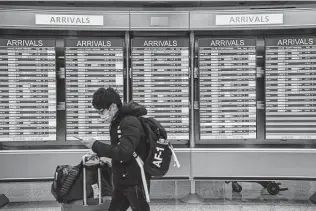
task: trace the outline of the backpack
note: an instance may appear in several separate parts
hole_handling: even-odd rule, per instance
[[[142,125],[144,130],[146,139],[149,149],[147,158],[143,161],[144,165],[143,166],[144,170],[149,176],[154,177],[160,177],[165,176],[169,169],[172,156],[174,161],[174,166],[180,167],[178,160],[173,148],[172,144],[168,141],[167,137],[167,133],[163,126],[154,118],[142,116],[138,118]],[[136,158],[138,154],[134,153],[134,157]]]

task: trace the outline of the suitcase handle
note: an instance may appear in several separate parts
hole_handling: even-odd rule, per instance
[[[103,203],[102,202],[101,179],[101,178],[100,159],[96,156],[95,158],[94,156],[94,160],[87,160],[92,156],[90,155],[85,155],[82,157],[83,165],[83,202],[84,206],[88,206],[87,203],[87,195],[86,172],[86,166],[91,166],[98,165],[98,177],[99,195],[99,204]]]

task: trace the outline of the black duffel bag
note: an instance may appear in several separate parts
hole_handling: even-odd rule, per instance
[[[55,173],[54,180],[51,187],[51,191],[57,202],[62,203],[70,203],[77,200],[83,200],[83,166],[82,161],[79,165],[75,166],[65,165],[61,165],[57,166]],[[91,166],[85,166],[86,170],[86,184],[87,198],[93,198],[94,193],[92,186],[94,185],[98,185],[98,169],[100,166],[101,172],[101,186],[102,196],[112,196],[112,170],[109,164],[104,163],[100,164]]]

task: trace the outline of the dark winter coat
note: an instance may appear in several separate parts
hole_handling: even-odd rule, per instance
[[[145,134],[142,126],[137,117],[148,114],[146,108],[134,102],[132,102],[122,106],[116,114],[110,125],[110,133],[111,145],[110,145],[97,141],[93,144],[92,149],[99,157],[107,157],[112,158],[113,181],[115,187],[137,185],[142,184],[140,169],[133,155],[134,150],[144,161],[148,154],[148,149],[147,144],[145,141]]]

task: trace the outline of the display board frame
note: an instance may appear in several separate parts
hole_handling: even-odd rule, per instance
[[[254,30],[256,31],[242,30],[234,31],[235,37],[255,37],[257,41],[257,104],[257,139],[253,140],[225,140],[213,140],[211,141],[199,140],[199,110],[195,103],[199,101],[198,82],[198,71],[196,71],[197,65],[198,45],[197,41],[199,38],[218,37],[232,37],[232,32],[224,31],[206,32],[191,32],[195,35],[194,44],[190,43],[190,56],[192,55],[193,63],[190,58],[190,77],[194,77],[193,82],[194,89],[193,98],[191,91],[189,95],[190,109],[190,122],[193,126],[196,133],[190,134],[190,142],[192,138],[198,147],[202,147],[228,145],[232,146],[236,145],[241,146],[279,146],[281,147],[298,145],[302,146],[314,144],[316,140],[301,140],[265,139],[264,133],[265,131],[265,115],[264,104],[259,102],[264,102],[265,90],[264,78],[265,56],[265,39],[272,38],[296,36],[310,36],[316,34],[316,30],[307,29],[303,29],[299,31],[285,30]],[[188,32],[119,32],[94,32],[92,37],[89,32],[67,30],[69,31],[25,30],[17,30],[3,29],[0,34],[1,38],[10,38],[15,37],[24,38],[28,37],[37,38],[50,38],[56,40],[56,79],[58,88],[57,91],[57,103],[65,102],[65,80],[60,78],[61,70],[64,66],[64,39],[69,38],[96,37],[119,37],[125,40],[126,45],[124,48],[124,68],[126,68],[124,72],[124,103],[132,94],[130,73],[132,69],[128,66],[131,60],[130,56],[131,52],[129,41],[135,37],[147,37],[164,36],[173,37],[177,36],[186,38],[190,37]],[[64,109],[57,110],[57,111],[57,141],[53,142],[50,141],[46,142],[33,141],[17,142],[0,142],[0,150],[13,149],[82,149],[86,148],[77,141],[65,141],[65,118],[66,114]],[[180,147],[184,144],[188,144],[188,141],[174,141]],[[190,127],[190,133],[192,133],[192,127]],[[194,118],[191,116],[192,109]],[[263,108],[259,108],[262,104]]]
[[[124,51],[125,45],[124,40],[123,38],[109,37],[92,37],[94,38],[86,37],[75,38],[70,39],[68,38],[64,40],[65,42],[65,70],[66,74],[65,81],[65,90],[66,118],[66,130],[65,134],[66,138],[65,138],[67,142],[69,141],[73,141],[76,139],[74,138],[71,139],[71,135],[68,136],[67,131],[68,128],[67,123],[67,113],[68,115],[67,108],[68,108],[67,103],[67,69],[66,65],[67,59],[66,48],[69,47],[66,42],[81,41],[96,41],[100,44],[98,41],[102,41],[102,45],[107,45],[105,46],[98,47],[94,46],[90,48],[103,48],[105,52],[106,50],[104,49],[109,48],[121,48],[117,45],[121,45],[122,51],[122,67],[120,72],[122,73],[122,90],[118,90],[121,98],[122,102],[124,102],[125,95],[124,86],[124,75],[126,75],[125,71],[124,62]],[[106,135],[108,139],[99,139],[97,140],[104,141],[109,141],[109,125],[104,125],[104,130],[108,132]],[[118,46],[113,47],[111,46],[107,46],[108,42],[112,42]],[[96,119],[98,115],[94,108],[92,108],[91,115],[94,111],[95,112]],[[99,120],[97,124],[103,125],[101,124],[105,124]],[[110,86],[105,86],[102,88],[107,88]],[[70,46],[70,48],[74,48],[76,47]],[[91,94],[91,101],[92,99],[92,92]],[[89,136],[93,137],[93,134]],[[86,112],[85,110],[85,114],[86,116]],[[77,136],[81,136],[83,135],[79,135]],[[95,92],[97,89],[96,87]],[[78,66],[77,69],[79,68]],[[75,136],[77,135],[72,135]]]
[[[195,60],[194,64],[196,69],[198,64],[198,45],[197,40],[200,38],[214,38],[218,37],[225,38],[230,38],[251,37],[256,39],[257,45],[256,51],[257,59],[257,125],[257,139],[239,140],[231,140],[227,139],[219,140],[199,140],[199,110],[195,110],[195,141],[198,148],[235,146],[238,147],[247,147],[251,146],[264,148],[273,146],[282,148],[286,147],[305,146],[310,146],[316,143],[314,139],[310,140],[288,139],[289,140],[281,139],[266,139],[265,136],[265,45],[266,47],[265,40],[269,38],[277,38],[299,36],[316,36],[316,29],[306,29],[294,30],[288,29],[284,30],[278,29],[264,30],[260,29],[256,30],[240,29],[232,31],[224,31],[218,30],[210,32],[211,31],[195,31],[195,47],[194,56]],[[199,102],[199,91],[196,87],[195,94],[197,96],[196,101]],[[198,84],[198,80],[194,83]],[[198,74],[196,74],[198,78]]]
[[[190,89],[191,85],[192,87],[191,80],[191,55],[190,57],[191,48],[190,39],[188,34],[187,33],[177,32],[171,32],[167,34],[166,32],[137,32],[133,34],[132,34],[131,38],[130,55],[130,62],[131,66],[130,71],[130,78],[129,76],[130,84],[130,96],[133,101],[133,71],[132,64],[133,66],[132,57],[132,47],[133,39],[164,39],[177,39],[175,38],[183,39],[187,39],[188,45],[188,93],[188,105],[189,111],[188,115],[189,121],[188,128],[189,130],[188,139],[168,139],[174,144],[180,145],[183,144],[189,144],[191,138],[192,132],[191,125],[195,121],[191,119],[191,107],[193,104],[192,99],[192,95]]]
[[[30,37],[32,38],[55,39],[56,71],[56,87],[58,87],[56,91],[57,94],[56,103],[57,108],[56,115],[57,122],[56,127],[56,141],[8,141],[0,142],[0,150],[28,150],[57,149],[86,149],[86,147],[76,140],[70,141],[66,141],[66,122],[65,99],[66,90],[65,89],[65,51],[64,47],[66,39],[74,39],[87,37],[114,37],[123,39],[123,76],[124,84],[122,102],[126,102],[126,95],[127,91],[126,82],[127,78],[126,61],[127,55],[125,45],[125,32],[115,31],[108,32],[100,31],[94,31],[92,36],[91,32],[85,31],[62,30],[58,31],[38,30],[17,30],[5,29],[0,32],[0,37],[4,39],[17,38],[21,39]]]
[[[293,144],[309,144],[313,143],[316,139],[316,138],[309,138],[305,139],[291,138],[287,139],[286,137],[284,138],[267,138],[266,129],[266,121],[267,115],[266,117],[267,107],[267,103],[265,103],[264,109],[265,115],[264,134],[264,138],[266,142],[280,143]],[[315,43],[316,37],[316,33],[310,34],[300,33],[302,34],[298,34],[290,35],[289,34],[281,35],[279,34],[274,36],[270,35],[269,36],[265,36],[265,56],[266,58],[266,48],[268,47],[267,42],[268,40],[295,39],[313,38]],[[265,97],[266,99],[267,91],[266,93],[267,85],[267,79],[266,76],[264,82],[265,93]],[[265,62],[264,64],[266,69],[267,65],[267,59],[265,58]],[[314,42],[314,46],[316,45]]]
[[[16,43],[20,41],[27,43],[25,44],[21,44],[24,46],[20,47],[20,46],[15,47],[19,50],[24,48],[35,47],[33,48],[39,47],[40,49],[43,45],[43,48],[46,47],[44,41],[51,42],[51,46],[48,46],[48,48],[54,48],[54,66],[54,70],[52,78],[54,77],[55,91],[55,109],[56,107],[55,114],[55,135],[57,140],[57,121],[58,123],[57,116],[57,88],[57,83],[58,83],[56,75],[57,62],[56,45],[56,38],[36,37],[28,37],[30,36],[24,37],[20,36],[10,37],[4,36],[6,37],[0,37],[0,40],[6,40],[11,42],[11,43],[15,42]],[[1,141],[4,142],[20,142],[24,143],[25,142],[53,142],[56,140],[50,140],[46,139],[40,140],[25,140],[19,139],[21,140],[15,140]],[[31,40],[33,44],[29,44],[31,43]],[[50,102],[47,102],[47,106],[48,104]],[[47,92],[49,89],[48,87]],[[48,80],[47,83],[49,83]],[[34,58],[36,57],[35,55]],[[36,66],[31,66],[34,67]]]
[[[236,36],[232,36],[231,33],[227,33],[223,36],[219,31],[218,35],[215,35],[206,32],[197,34],[195,41],[195,53],[194,58],[195,56],[196,79],[195,84],[196,82],[196,92],[198,105],[198,109],[195,110],[196,121],[195,138],[197,144],[202,146],[211,145],[230,145],[253,144],[259,144],[264,143],[263,133],[259,130],[262,125],[260,120],[262,119],[260,113],[260,109],[258,109],[258,101],[260,101],[263,89],[258,89],[260,82],[261,77],[258,73],[258,69],[260,66],[260,56],[262,47],[261,38],[257,36],[251,36],[247,35],[243,36],[240,35]],[[200,139],[201,135],[200,128],[201,130],[200,115],[200,104],[201,100],[200,91],[200,78],[199,55],[200,51],[199,40],[202,39],[255,39],[255,62],[256,68],[255,66],[256,72],[255,82],[256,96],[256,107],[255,105],[256,113],[256,138],[252,138],[246,139],[247,138],[239,139]]]

